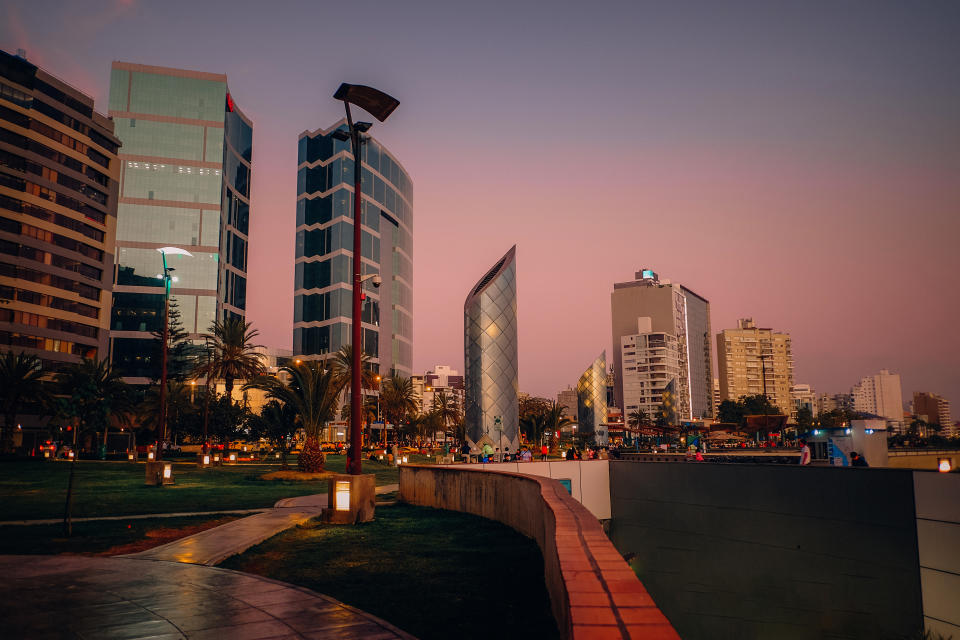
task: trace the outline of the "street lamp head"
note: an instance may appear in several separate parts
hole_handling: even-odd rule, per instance
[[[357,122],[354,124],[354,128],[361,133],[365,133],[372,127],[372,123],[368,122]]]
[[[157,248],[157,251],[165,255],[183,255],[187,256],[192,257],[192,255],[189,251],[176,247],[169,246],[165,247]]]
[[[336,129],[331,135],[334,139],[344,142],[350,140],[350,133],[342,129]]]
[[[386,120],[399,104],[398,100],[378,90],[368,86],[342,83],[334,95],[335,99],[354,104],[368,112],[381,122]]]

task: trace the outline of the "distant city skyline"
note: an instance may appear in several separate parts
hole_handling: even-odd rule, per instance
[[[402,159],[417,189],[413,371],[420,372],[439,362],[462,368],[462,293],[505,247],[517,243],[520,390],[549,398],[576,381],[584,366],[610,345],[609,287],[647,265],[709,299],[714,334],[745,316],[792,334],[796,380],[824,393],[847,393],[861,378],[886,368],[901,375],[903,394],[930,390],[960,406],[960,335],[952,326],[960,311],[960,215],[960,86],[948,81],[960,64],[960,5],[880,3],[753,5],[614,3],[557,5],[546,13],[536,4],[355,3],[330,7],[277,3],[234,11],[225,3],[112,1],[76,3],[12,1],[0,9],[0,49],[25,49],[29,61],[95,97],[97,111],[106,111],[112,60],[227,74],[246,115],[255,123],[247,308],[266,345],[290,348],[293,319],[296,142],[298,133],[342,116],[332,93],[341,81],[368,83],[397,96],[401,105],[375,136]],[[351,44],[357,30],[325,28],[318,41],[318,25],[348,25],[368,12],[378,17],[363,23],[361,48]]]

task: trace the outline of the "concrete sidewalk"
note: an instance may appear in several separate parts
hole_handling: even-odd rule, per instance
[[[413,636],[376,617],[324,595],[300,587],[244,573],[217,568],[167,562],[150,562],[120,557],[104,558],[73,556],[0,556],[0,618],[3,622],[3,637],[37,640],[107,638],[119,639],[130,638],[213,640],[224,638],[235,640],[354,640],[415,640]]]
[[[287,529],[319,516],[327,504],[327,494],[316,494],[279,500],[272,509],[244,518],[138,553],[119,557],[166,561],[213,566],[231,556],[239,553]],[[399,484],[376,487],[377,494],[389,493],[398,490]]]
[[[254,514],[269,511],[270,509],[259,508],[261,509],[241,509],[189,512],[160,513],[112,516],[72,518],[72,522],[114,521],[159,518],[168,518],[213,515],[234,514]],[[23,526],[53,524],[59,524],[63,522],[63,517],[52,519],[24,520],[0,521],[0,526]]]

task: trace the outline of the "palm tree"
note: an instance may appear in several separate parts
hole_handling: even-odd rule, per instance
[[[82,362],[70,365],[54,377],[59,389],[59,414],[74,421],[74,450],[81,434],[106,429],[112,416],[118,417],[121,422],[127,422],[129,414],[134,410],[134,403],[130,389],[123,381],[120,375],[112,370],[108,360],[98,361],[86,358]],[[71,464],[69,477],[64,519],[64,531],[68,537],[72,532],[71,510],[75,464]],[[78,460],[79,456],[75,454],[74,463]]]
[[[184,418],[191,410],[189,385],[170,379],[167,383],[166,400],[167,420],[169,427],[169,433],[173,434],[182,429]],[[151,430],[157,431],[157,438],[163,433],[159,420],[159,385],[155,385],[148,390],[139,408],[141,426]],[[172,435],[171,440],[176,439]]]
[[[444,432],[444,442],[446,443],[447,430],[449,425],[456,422],[460,416],[460,412],[454,397],[447,394],[445,389],[440,389],[434,394],[433,405],[433,412],[437,415],[437,419]]]
[[[548,429],[548,416],[546,412],[530,413],[520,418],[520,427],[525,433],[530,443],[537,443],[538,447],[542,442],[543,433]]]
[[[400,424],[406,416],[416,412],[419,404],[419,398],[414,389],[411,379],[397,374],[392,374],[382,384],[380,401],[382,412],[394,425],[395,430],[399,429]]]
[[[342,389],[349,389],[352,381],[353,361],[353,350],[352,345],[345,345],[336,353],[331,361],[331,367],[336,377],[337,382]],[[373,389],[375,382],[375,374],[369,367],[370,356],[361,351],[361,389]]]
[[[216,322],[211,329],[212,333],[205,336],[208,348],[211,352],[209,370],[215,378],[223,379],[225,384],[225,393],[231,400],[235,380],[251,380],[264,372],[263,355],[255,350],[263,347],[253,342],[259,334],[259,330],[251,328],[251,324],[240,318],[231,317],[221,322]]]
[[[244,385],[244,389],[255,388],[266,391],[266,396],[291,406],[295,410],[299,424],[306,433],[306,440],[299,459],[298,467],[300,471],[313,472],[322,471],[325,459],[319,444],[319,439],[325,424],[335,417],[339,393],[333,371],[322,367],[321,363],[311,361],[283,367],[279,370],[288,374],[290,381],[287,385],[276,377],[265,375],[261,375]]]
[[[0,450],[7,452],[12,450],[16,417],[28,403],[37,402],[44,403],[48,396],[42,382],[41,361],[35,356],[21,351],[20,353],[6,352],[0,359],[0,411],[5,419],[0,441]]]
[[[549,404],[545,413],[545,425],[550,433],[551,448],[553,448],[557,432],[565,425],[574,422],[571,418],[564,415],[564,411],[568,408],[562,404],[555,400]]]

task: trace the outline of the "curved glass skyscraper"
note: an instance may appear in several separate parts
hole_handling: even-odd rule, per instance
[[[337,141],[331,134],[338,129],[347,130],[344,119],[327,129],[301,133],[298,143],[298,164],[293,353],[305,359],[326,359],[351,342],[353,227],[353,184],[354,160],[349,141]],[[391,153],[372,137],[367,137],[363,149],[362,204],[362,273],[380,273],[383,286],[375,289],[369,281],[364,286],[365,297],[362,308],[363,352],[371,356],[372,369],[385,374],[396,372],[408,376],[412,374],[412,227],[412,183],[407,173]]]
[[[477,282],[466,299],[464,306],[465,340],[465,418],[467,438],[475,444],[488,440],[495,447],[508,447],[515,452],[518,448],[518,370],[516,268],[515,245]]]
[[[596,445],[607,445],[608,437],[606,424],[607,418],[607,378],[605,350],[599,356],[581,376],[577,384],[578,408],[578,425],[580,433],[585,436],[589,436]]]

